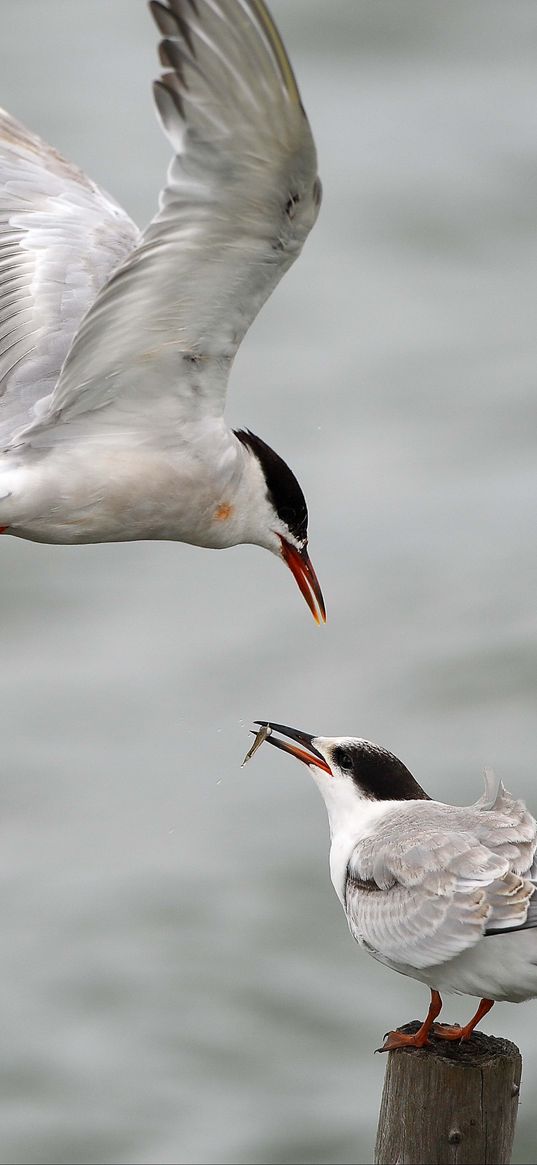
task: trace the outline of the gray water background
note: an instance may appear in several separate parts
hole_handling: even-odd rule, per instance
[[[2,1162],[343,1163],[370,1162],[385,1061],[372,1053],[387,1028],[425,1013],[427,991],[374,963],[353,944],[328,877],[326,812],[306,770],[267,747],[242,771],[251,718],[273,718],[315,733],[364,735],[396,751],[433,796],[465,804],[479,796],[485,763],[537,809],[536,768],[537,585],[535,524],[537,392],[537,8],[533,2],[420,3],[415,0],[274,0],[273,8],[292,58],[317,140],[325,197],[320,219],[300,259],[252,327],[233,370],[229,420],[253,428],[285,455],[304,485],[310,505],[312,556],[327,598],[329,624],[316,629],[293,582],[275,559],[252,547],[219,554],[169,543],[54,549],[4,538],[0,547],[1,666],[0,971],[0,1152]],[[142,225],[152,215],[169,152],[153,118],[148,84],[155,73],[155,33],[141,0],[0,0],[0,101],[110,189]],[[537,1005],[497,1005],[482,1027],[520,1043],[525,1064],[515,1161],[533,1161],[537,1127]],[[474,1001],[450,998],[446,1019],[467,1019]]]

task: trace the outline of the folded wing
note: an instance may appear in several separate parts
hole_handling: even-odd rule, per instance
[[[533,862],[536,823],[520,801],[515,801],[502,786],[493,802],[482,802],[465,809],[429,802],[412,803],[387,813],[374,837],[363,839],[355,848],[349,861],[346,894],[346,907],[350,928],[355,937],[388,963],[419,969],[448,960],[476,943],[489,931],[513,930],[525,925],[535,885],[527,875]]]

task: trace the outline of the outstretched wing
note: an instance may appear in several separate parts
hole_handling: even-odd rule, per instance
[[[65,420],[118,400],[120,407],[155,419],[160,405],[168,420],[183,412],[184,400],[203,376],[206,411],[222,413],[230,363],[248,327],[278,281],[297,256],[317,216],[320,197],[314,144],[293,73],[278,33],[262,0],[152,0],[151,11],[163,36],[159,53],[166,70],[154,88],[162,125],[175,153],[160,200],[160,209],[136,249],[102,291],[80,329],[51,402],[55,420]]]
[[[112,271],[136,243],[140,233],[125,213],[86,176],[5,112],[0,109],[0,451],[18,427],[31,418],[35,403],[52,392],[73,337],[83,316]]]
[[[373,838],[365,838],[354,848],[347,870],[346,908],[352,935],[383,959],[400,967],[425,968],[454,957],[480,940],[486,932],[515,929],[524,924],[535,885],[520,873],[520,866],[530,867],[535,847],[535,820],[503,788],[494,802],[483,809],[483,802],[466,810],[433,802],[412,803],[387,812]]]

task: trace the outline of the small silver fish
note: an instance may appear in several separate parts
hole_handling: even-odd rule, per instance
[[[247,753],[241,765],[242,768],[253,756],[258,749],[267,739],[271,735],[272,729],[268,724],[260,727],[255,736],[254,741]]]

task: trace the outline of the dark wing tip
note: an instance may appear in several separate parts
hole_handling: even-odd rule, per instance
[[[155,101],[165,127],[167,124],[170,111],[170,102],[172,103],[175,110],[184,121],[185,117],[185,111],[181,96],[176,86],[173,82],[176,81],[175,74],[163,74],[163,76],[153,82],[153,92]]]
[[[194,55],[194,47],[190,28],[188,22],[184,15],[185,5],[171,4],[170,8],[159,0],[150,0],[149,5],[151,13],[160,32],[167,37],[182,38],[186,43],[190,52]],[[198,16],[197,6],[191,5],[191,10]]]

